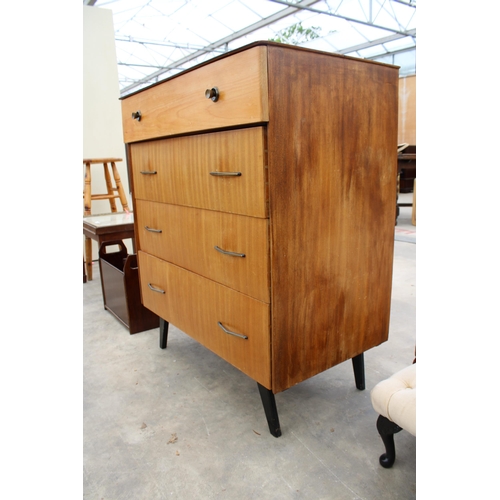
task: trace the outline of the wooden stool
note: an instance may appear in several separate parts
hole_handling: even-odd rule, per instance
[[[84,200],[84,216],[91,215],[91,202],[94,200],[109,200],[111,212],[117,212],[116,201],[114,200],[118,197],[125,212],[129,212],[128,203],[115,162],[123,161],[119,158],[102,158],[100,159],[82,159],[85,166],[85,179],[83,196]],[[102,164],[103,166],[107,190],[107,194],[91,194],[91,164]],[[92,280],[92,240],[86,236],[85,241],[86,266],[87,276],[88,280]],[[112,172],[116,187],[113,186],[108,164],[111,165]]]

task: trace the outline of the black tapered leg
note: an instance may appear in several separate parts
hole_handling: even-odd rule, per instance
[[[275,399],[274,395],[271,390],[269,390],[261,385],[262,384],[257,383],[262,402],[269,427],[270,433],[275,437],[281,436],[281,432]]]
[[[364,352],[353,358],[352,357],[352,361],[355,379],[356,388],[359,390],[365,390],[365,381],[364,358]]]
[[[402,430],[399,426],[385,417],[380,415],[377,420],[377,429],[385,446],[386,452],[379,457],[379,464],[385,468],[391,468],[395,461],[396,456],[394,440],[394,434]]]
[[[160,318],[160,330],[159,341],[159,345],[161,349],[165,349],[167,347],[167,343],[168,333],[169,323],[164,320],[164,319]]]

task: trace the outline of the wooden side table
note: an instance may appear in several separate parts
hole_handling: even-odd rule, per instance
[[[129,212],[128,204],[125,192],[115,163],[123,160],[120,158],[101,158],[99,159],[83,159],[83,163],[85,167],[85,177],[83,197],[84,199],[84,216],[91,216],[91,204],[92,200],[108,200],[110,205],[110,211],[117,214],[116,197],[120,200],[122,207],[125,212]],[[102,164],[106,183],[107,194],[91,194],[91,166],[95,164]],[[86,237],[85,242],[85,258],[88,262],[92,262],[92,245],[90,237]],[[87,263],[88,280],[92,279],[92,270]],[[113,186],[111,176],[109,169],[109,165],[111,165],[112,174],[115,182],[116,187]]]
[[[131,212],[116,212],[116,213],[87,216],[83,217],[83,234],[87,237],[97,241],[99,249],[103,242],[115,240],[122,240],[132,238],[134,251],[135,253],[134,227],[134,214]],[[86,256],[86,271],[88,281],[92,280],[92,263],[91,254]]]

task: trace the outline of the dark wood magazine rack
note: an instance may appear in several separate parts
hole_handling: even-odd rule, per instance
[[[137,259],[136,254],[128,255],[127,249],[122,240],[103,242],[99,250],[99,261],[104,307],[120,321],[133,334],[159,327],[159,317],[141,304]],[[119,245],[119,251],[107,253],[107,247]]]

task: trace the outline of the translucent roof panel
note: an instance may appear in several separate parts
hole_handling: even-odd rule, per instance
[[[167,0],[84,0],[83,4],[111,10],[113,14],[120,88],[123,96],[221,54],[258,40],[273,40],[315,49],[358,57],[386,61],[396,64],[396,59],[405,60],[405,73],[415,72],[416,28],[416,0]]]

